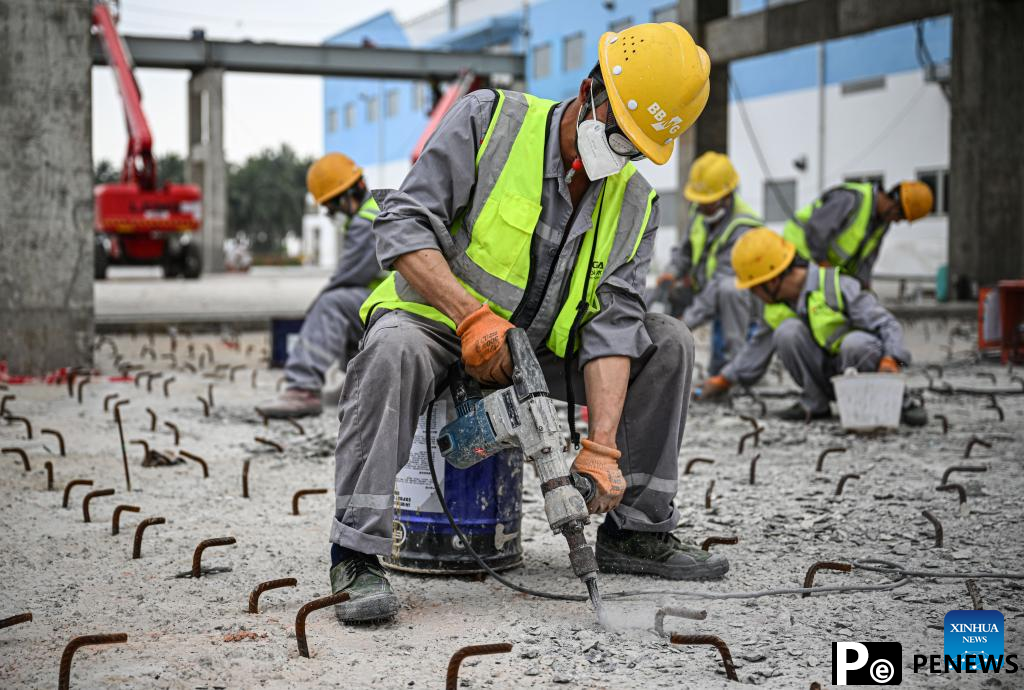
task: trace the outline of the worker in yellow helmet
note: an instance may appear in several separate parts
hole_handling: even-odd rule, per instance
[[[732,258],[737,287],[750,290],[764,305],[763,320],[743,350],[720,374],[700,383],[701,397],[721,396],[735,383],[751,384],[762,376],[776,351],[790,375],[802,389],[800,400],[776,415],[783,420],[804,422],[830,417],[830,402],[834,397],[830,378],[851,368],[864,372],[898,372],[910,362],[911,355],[904,345],[902,327],[896,318],[881,305],[874,293],[863,289],[858,281],[841,273],[837,268],[818,266],[799,257],[795,245],[768,228],[758,228],[746,233],[733,248]],[[906,398],[901,421],[909,426],[921,426],[927,422],[927,416],[919,401]]]
[[[928,215],[933,207],[933,196],[931,188],[923,182],[906,179],[887,192],[872,183],[848,182],[828,190],[818,199],[797,211],[784,227],[784,237],[795,246],[799,256],[823,265],[833,266],[860,281],[862,287],[870,288],[872,271],[891,223],[902,220],[913,222]]]
[[[260,413],[271,418],[299,417],[320,414],[322,410],[321,395],[326,370],[336,361],[343,361],[347,353],[355,348],[363,330],[359,315],[360,305],[385,276],[377,261],[371,227],[378,212],[377,203],[369,193],[362,171],[350,158],[332,151],[313,163],[307,174],[307,190],[341,228],[345,236],[335,272],[307,312],[298,338],[288,356],[284,371],[285,390],[275,398],[260,403],[256,408]]]
[[[512,363],[505,335],[513,326],[526,330],[553,395],[589,405],[589,429],[572,467],[597,485],[588,509],[606,516],[597,536],[597,564],[605,571],[652,574],[675,579],[721,577],[729,566],[724,557],[683,544],[671,534],[680,517],[674,503],[693,356],[693,339],[684,325],[661,314],[646,314],[643,295],[659,217],[658,195],[631,162],[645,158],[658,165],[668,162],[677,138],[696,120],[708,99],[710,60],[681,25],[644,24],[601,35],[597,46],[598,62],[571,99],[557,102],[507,90],[479,90],[460,99],[446,115],[399,189],[375,194],[382,209],[374,227],[380,264],[395,272],[368,297],[362,311],[367,327],[359,353],[351,360],[343,388],[336,456],[336,506],[331,534],[331,590],[350,594],[335,610],[341,622],[391,618],[400,606],[377,556],[391,553],[395,476],[408,459],[418,419],[446,380],[449,368],[461,360],[468,373],[487,385],[508,385]]]
[[[730,258],[733,246],[748,230],[764,225],[757,213],[738,195],[739,176],[726,154],[710,151],[701,155],[692,165],[683,194],[690,203],[690,227],[685,241],[675,254],[676,262],[671,271],[660,280],[680,283],[691,290],[694,298],[682,314],[682,319],[691,330],[710,322],[714,323],[713,344],[709,373],[715,374],[740,351],[745,342],[752,320],[756,318],[752,297],[748,291],[737,289]]]

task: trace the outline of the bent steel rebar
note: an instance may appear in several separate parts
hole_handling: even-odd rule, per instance
[[[121,448],[122,452],[123,468],[126,484],[126,491],[131,492],[131,485],[130,472],[126,447],[124,436],[122,418],[120,409],[122,405],[127,404],[131,401],[126,399],[117,402],[114,406],[114,418],[118,429]]]
[[[721,638],[713,635],[687,635],[673,634],[670,639],[671,644],[702,645],[710,645],[715,647],[720,654],[727,678],[732,681],[738,681],[732,657],[727,645]]]
[[[14,626],[23,623],[32,621],[33,617],[31,612],[28,612],[2,619],[0,619],[0,629]]]
[[[1005,419],[1005,415],[1003,409],[999,405],[996,398],[995,394],[989,394],[989,403],[985,409],[993,409],[997,412],[998,416],[998,421],[1002,423]]]
[[[118,535],[120,530],[120,517],[123,512],[140,513],[140,507],[134,505],[122,504],[115,507],[112,517],[112,535]]]
[[[938,491],[957,491],[959,498],[959,502],[961,506],[966,503],[966,489],[962,484],[956,483],[946,483],[935,488]]]
[[[143,534],[149,526],[165,524],[166,520],[163,516],[143,519],[137,526],[134,534],[133,545],[132,558],[137,559],[141,558],[141,547]]]
[[[150,453],[150,449],[149,445],[147,441],[142,439],[133,439],[129,441],[129,445],[130,444],[142,445],[144,453],[143,459],[143,463],[145,463]]]
[[[62,433],[55,429],[49,428],[42,428],[40,431],[40,436],[49,434],[54,436],[57,439],[59,448],[59,453],[61,457],[66,457],[66,445]]]
[[[77,486],[93,486],[93,480],[89,479],[75,479],[68,482],[64,488],[62,506],[64,509],[68,508],[69,502],[69,498],[71,489]]]
[[[654,619],[654,629],[659,636],[664,636],[664,619],[668,616],[683,618],[694,620],[705,620],[707,617],[707,610],[695,610],[682,607],[672,606],[665,606],[657,610]]]
[[[120,397],[120,393],[112,393],[107,395],[103,399],[103,411],[108,412],[109,408],[109,404],[111,401]]]
[[[930,510],[922,510],[922,515],[933,525],[935,534],[934,537],[934,547],[943,547],[943,528],[940,522]]]
[[[95,498],[109,496],[115,493],[115,489],[101,489],[99,490],[91,491],[84,496],[82,505],[83,515],[83,521],[87,523],[91,522],[91,518],[89,509],[91,501]]]
[[[757,463],[761,457],[761,453],[757,453],[751,460],[749,470],[749,484],[754,486],[756,478],[756,467]]]
[[[245,368],[245,365],[237,365],[229,367],[229,381],[234,383],[235,379],[235,374],[239,371]]]
[[[165,398],[169,398],[169,389],[170,385],[176,381],[176,377],[171,376],[165,379],[162,385],[163,393]]]
[[[46,461],[44,464],[44,468],[46,472],[47,476],[47,490],[51,492],[54,488],[54,471],[52,462]]]
[[[300,435],[304,435],[305,431],[303,427],[299,422],[292,418],[284,418],[283,422],[284,421],[288,423],[297,430]]]
[[[312,495],[318,495],[325,494],[329,491],[325,488],[315,488],[311,489],[302,489],[295,492],[292,498],[292,515],[299,516],[299,501],[303,496]]]
[[[705,496],[705,509],[710,510],[711,508],[713,492],[716,480],[712,479],[709,484]]]
[[[201,564],[203,552],[209,547],[233,545],[237,542],[234,537],[222,537],[204,540],[198,544],[193,555],[191,574],[193,578],[201,578],[202,570]]]
[[[114,633],[112,634],[105,634],[87,635],[74,638],[68,643],[63,652],[60,660],[58,686],[59,690],[68,690],[70,683],[71,664],[75,652],[82,647],[109,644],[123,643],[127,642],[128,637],[126,633]]]
[[[76,395],[78,404],[82,404],[83,400],[83,387],[91,382],[91,375],[87,375],[77,384],[77,391]]]
[[[965,448],[963,458],[970,458],[971,452],[975,445],[979,445],[990,450],[993,444],[975,435],[968,442]]]
[[[294,578],[281,578],[260,583],[254,588],[250,594],[248,602],[248,612],[254,614],[260,613],[258,607],[260,596],[267,591],[273,589],[296,586],[298,581]]]
[[[242,498],[249,498],[249,487],[248,480],[250,465],[250,460],[246,459],[243,464],[242,475]]]
[[[951,474],[957,472],[980,473],[987,472],[988,468],[986,466],[974,465],[956,465],[948,468],[943,472],[940,485],[945,485],[948,479]]]
[[[350,598],[348,592],[337,592],[337,593],[311,601],[302,606],[297,613],[295,623],[295,631],[298,647],[299,654],[304,657],[309,658],[309,653],[306,636],[305,623],[307,616],[314,611],[347,601]]]
[[[852,567],[849,563],[821,561],[814,564],[809,568],[805,576],[803,586],[806,590],[812,587],[816,573],[820,570],[829,570],[847,573],[851,571]],[[802,599],[810,596],[811,592],[805,592],[801,594]]]
[[[715,460],[713,459],[700,457],[696,457],[687,461],[684,470],[684,474],[690,474],[693,468],[697,464],[714,464]]]
[[[862,475],[855,473],[849,473],[841,476],[838,481],[834,496],[841,496],[845,485],[848,480],[855,479],[860,479]]]
[[[16,396],[12,394],[10,395],[3,395],[0,399],[0,416],[6,416],[6,405],[8,401],[16,400]]]
[[[946,415],[940,414],[934,414],[934,418],[938,420],[942,423],[942,431],[943,435],[947,435],[950,428],[950,424]]]
[[[192,460],[200,465],[202,469],[204,479],[209,477],[208,463],[199,456],[183,450],[179,450],[179,455],[188,459]]]
[[[164,421],[164,425],[173,431],[174,435],[174,442],[175,446],[179,445],[180,441],[180,432],[179,427],[175,424],[169,421]]]
[[[755,447],[759,447],[759,436],[762,430],[760,427],[741,436],[738,445],[737,454],[742,455],[745,447],[746,441],[751,438],[753,438]]]
[[[7,454],[15,454],[20,456],[23,466],[24,471],[28,472],[31,471],[31,467],[27,452],[23,448],[8,447],[0,449],[0,453]]]
[[[210,410],[210,406],[208,401],[204,398],[200,396],[196,396],[196,400],[197,400],[202,404],[203,408],[203,413],[204,417],[209,417]]]
[[[158,419],[157,413],[153,410],[148,407],[144,409],[150,417],[150,431],[156,431],[157,427]]]
[[[823,450],[819,455],[817,459],[815,470],[819,472],[823,471],[823,463],[826,457],[830,454],[847,452],[847,448],[843,447],[831,447]]]
[[[513,648],[513,643],[492,643],[494,644],[473,645],[464,647],[456,651],[451,658],[448,665],[446,675],[446,690],[457,690],[459,683],[459,672],[462,661],[468,657],[477,656],[509,653]]]
[[[19,422],[25,425],[27,436],[27,440],[31,440],[33,437],[33,429],[30,420],[24,416],[7,415],[5,418],[9,423],[14,422]]]
[[[255,436],[254,439],[257,442],[269,446],[278,452],[284,452],[284,447],[279,443],[275,441],[259,436]]]
[[[712,545],[734,545],[739,542],[739,538],[735,536],[727,537],[712,536],[707,538],[702,543],[700,548],[704,551],[709,551]]]

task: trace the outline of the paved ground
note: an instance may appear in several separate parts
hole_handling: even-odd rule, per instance
[[[72,687],[440,687],[449,656],[463,645],[510,641],[513,653],[465,662],[461,687],[729,688],[713,649],[673,645],[652,630],[656,608],[671,604],[708,610],[704,622],[667,618],[665,631],[719,635],[729,646],[741,681],[777,688],[803,688],[830,680],[832,640],[902,642],[904,684],[914,687],[1021,687],[1020,675],[913,675],[912,654],[942,654],[942,618],[948,610],[972,607],[963,579],[922,578],[887,591],[736,599],[699,599],[686,595],[799,587],[812,562],[881,558],[926,572],[1024,572],[1024,467],[1024,396],[999,395],[1004,421],[983,397],[926,393],[929,410],[949,417],[947,435],[936,420],[925,428],[864,437],[844,433],[835,422],[804,427],[761,417],[760,445],[737,453],[738,438],[752,428],[739,414],[761,415],[753,402],[693,407],[681,458],[714,458],[680,477],[681,538],[699,542],[709,536],[737,536],[739,545],[712,547],[729,556],[733,568],[722,582],[673,584],[645,578],[602,576],[602,591],[659,590],[658,594],[610,602],[611,625],[602,630],[584,605],[526,598],[494,582],[395,576],[403,607],[397,621],[381,626],[342,628],[327,611],[311,614],[307,627],[311,659],[297,655],[294,618],[301,604],[328,593],[326,534],[333,503],[329,494],[305,497],[298,517],[291,514],[291,497],[297,489],[331,487],[336,422],[332,412],[304,424],[304,434],[281,422],[265,428],[251,411],[253,402],[273,393],[277,374],[258,369],[265,339],[245,335],[235,349],[212,337],[179,338],[173,361],[167,336],[156,336],[151,360],[144,337],[115,339],[121,355],[163,373],[150,387],[107,378],[114,370],[110,344],[103,343],[96,362],[103,373],[84,386],[81,405],[60,385],[10,385],[7,409],[34,424],[30,441],[21,422],[0,423],[0,446],[25,448],[32,470],[25,472],[16,454],[0,454],[0,581],[4,583],[0,618],[31,610],[34,621],[0,631],[0,688],[52,686],[64,644],[78,635],[124,632],[128,643],[80,650],[73,660]],[[574,593],[581,590],[568,568],[563,543],[546,532],[535,485],[527,479],[523,533],[527,563],[509,576],[529,586]],[[1008,390],[1020,387],[1004,367],[965,363],[966,339],[952,338],[926,322],[911,339],[928,360],[946,362],[941,385]],[[102,402],[114,393],[131,401],[123,410],[126,440],[142,439],[160,451],[188,450],[209,463],[209,479],[194,460],[172,467],[140,467],[141,446],[128,445],[133,492],[126,491],[117,429]],[[1006,653],[1020,653],[1024,617],[1021,580],[977,579],[984,605],[1006,615]],[[203,564],[231,570],[194,579],[174,577],[190,568],[193,549],[203,539],[228,536],[238,543],[209,549]],[[955,494],[935,491],[944,468],[966,462],[986,467],[986,473],[953,475],[967,487],[966,510]],[[850,573],[821,572],[816,585],[893,585],[889,576],[857,569]],[[246,613],[248,593],[259,581],[296,577],[298,586],[264,593],[258,616]],[[167,518],[146,532],[139,560],[131,559],[132,536],[141,518]],[[136,504],[140,513],[123,513],[121,534],[111,536],[111,514],[116,504]],[[82,500],[89,489],[115,489],[116,494],[92,500],[90,523],[83,523]],[[944,545],[938,549],[922,509],[930,509],[944,526]],[[61,488],[74,478],[92,479],[93,486],[72,488],[69,509],[61,509]],[[67,440],[67,457],[60,457],[54,435],[40,435],[40,427],[59,429]],[[989,442],[963,461],[964,445],[976,434]],[[813,469],[819,452],[831,446],[847,450],[826,457],[822,473]],[[199,400],[213,383],[214,407],[207,418]],[[242,467],[249,460],[249,498],[241,498]],[[279,441],[283,454],[253,440],[258,434]],[[53,465],[56,490],[48,492],[44,463]],[[834,496],[840,475],[860,474]],[[771,374],[765,384],[775,391],[788,385]],[[749,484],[749,466],[758,453],[755,484]],[[230,382],[225,365],[245,365]],[[182,437],[176,446],[168,421],[178,426]],[[769,412],[787,401],[767,398]],[[159,417],[152,432],[147,407]],[[942,351],[952,342],[953,365]],[[927,384],[919,372],[911,384]]]

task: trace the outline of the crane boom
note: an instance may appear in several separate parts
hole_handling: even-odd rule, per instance
[[[114,73],[122,103],[128,131],[128,147],[122,168],[121,182],[134,183],[144,190],[156,189],[156,164],[152,154],[152,135],[142,105],[141,93],[134,75],[134,65],[130,52],[117,31],[108,3],[104,0],[97,0],[92,7],[92,22],[97,31],[108,62]]]

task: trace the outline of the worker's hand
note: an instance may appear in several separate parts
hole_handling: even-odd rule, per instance
[[[674,285],[678,279],[676,275],[670,272],[660,274],[657,280],[656,284],[660,287],[666,285],[670,286],[670,287]]]
[[[893,357],[886,355],[881,358],[878,366],[877,371],[881,373],[898,373],[902,370],[899,364]]]
[[[579,474],[586,475],[594,481],[596,493],[587,506],[590,513],[606,513],[615,508],[621,501],[626,487],[625,479],[618,465],[621,452],[614,448],[595,443],[589,439],[584,439],[580,450],[571,468]]]
[[[494,313],[486,304],[482,306],[458,323],[456,334],[461,338],[462,360],[469,375],[482,383],[504,386],[511,382],[512,370],[512,363],[505,336],[506,332],[514,327],[512,323]]]
[[[695,399],[703,401],[712,400],[719,398],[725,395],[731,387],[730,381],[723,376],[719,375],[715,375],[698,384],[694,392]]]

